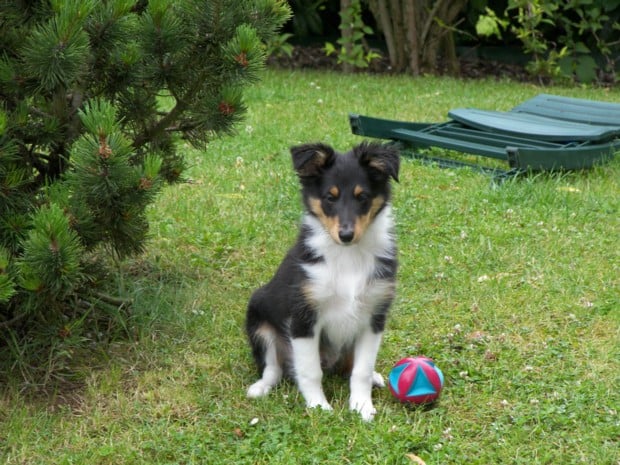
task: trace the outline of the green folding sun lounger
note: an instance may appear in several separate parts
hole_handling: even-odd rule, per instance
[[[541,94],[505,112],[466,108],[453,109],[448,114],[450,120],[440,123],[419,123],[396,121],[351,114],[350,121],[352,132],[362,136],[389,139],[399,143],[405,153],[418,158],[428,159],[442,166],[480,166],[471,163],[444,158],[430,157],[425,149],[436,147],[506,161],[511,172],[585,169],[609,159],[620,149],[620,104]]]

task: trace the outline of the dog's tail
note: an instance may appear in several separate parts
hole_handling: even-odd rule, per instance
[[[263,333],[265,332],[260,330],[265,324],[260,315],[259,309],[254,297],[253,296],[248,305],[246,321],[246,332],[252,351],[253,356],[260,374],[265,369],[265,362],[266,346]]]

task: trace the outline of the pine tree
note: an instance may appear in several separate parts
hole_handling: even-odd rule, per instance
[[[273,37],[290,13],[285,0],[42,0],[27,2],[0,2],[0,330],[0,347],[8,329],[19,325],[23,330],[35,322],[52,322],[80,307],[91,308],[102,299],[96,296],[97,267],[87,265],[93,255],[107,253],[118,259],[143,251],[148,228],[145,211],[163,184],[180,180],[185,167],[179,144],[180,139],[200,146],[216,134],[230,133],[244,115],[243,87],[257,80],[266,57],[263,43]]]

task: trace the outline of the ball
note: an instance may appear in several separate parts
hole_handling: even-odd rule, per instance
[[[390,390],[395,397],[402,402],[420,404],[429,403],[435,401],[439,396],[444,383],[444,378],[441,371],[432,360],[426,357],[421,356],[417,357],[410,357],[404,358],[397,362],[389,373],[388,382]]]

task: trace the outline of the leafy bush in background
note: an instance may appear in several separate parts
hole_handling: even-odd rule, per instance
[[[480,16],[477,25],[477,33],[482,36],[501,35],[502,31],[508,30],[514,34],[523,45],[524,52],[532,56],[527,68],[534,76],[549,77],[565,77],[582,82],[594,82],[602,72],[615,76],[616,62],[620,48],[619,32],[620,0],[572,0],[565,2],[558,2],[551,0],[509,0],[508,5],[502,16],[487,8],[486,14]]]
[[[22,369],[22,373],[37,373],[36,355],[51,348],[62,354],[63,341],[84,341],[83,327],[87,319],[113,313],[128,302],[118,296],[105,294],[107,276],[102,261],[117,261],[143,250],[148,229],[145,210],[164,183],[180,180],[185,166],[178,142],[182,138],[194,144],[202,144],[215,134],[229,132],[244,114],[243,87],[257,80],[265,59],[264,42],[272,38],[290,14],[285,0],[141,0],[55,0],[28,2],[3,2],[0,8],[0,212],[0,358]],[[47,356],[48,370],[54,357]]]

